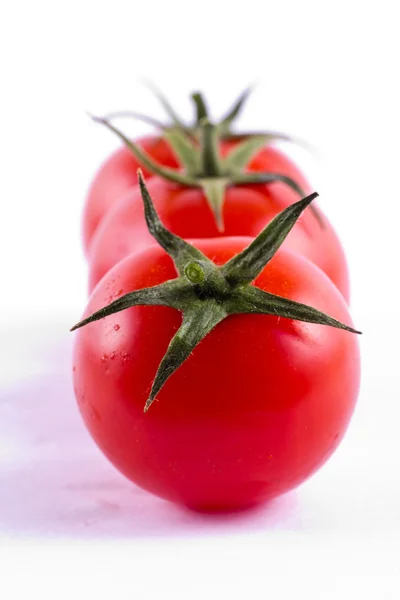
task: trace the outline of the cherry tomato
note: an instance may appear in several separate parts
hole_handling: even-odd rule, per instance
[[[86,255],[94,233],[102,219],[112,205],[122,197],[133,187],[137,185],[137,170],[141,165],[127,148],[123,146],[116,151],[103,163],[92,182],[87,196],[83,216],[83,242]],[[138,139],[136,143],[160,164],[175,168],[179,166],[174,154],[166,141],[160,137],[149,136]],[[143,168],[144,173],[148,178],[152,175]]]
[[[171,339],[181,323],[181,314],[171,307],[143,306],[130,308],[79,329],[74,348],[74,387],[83,418],[94,439],[111,462],[130,480],[160,497],[202,510],[232,509],[251,506],[283,493],[297,486],[317,470],[337,447],[347,427],[355,405],[359,383],[359,354],[356,336],[339,329],[267,315],[231,315],[213,329],[162,388],[150,410],[144,414],[143,408],[158,366]],[[263,290],[310,305],[345,323],[351,323],[345,301],[328,277],[307,259],[281,248],[253,283]],[[105,275],[91,296],[85,315],[89,315],[123,294],[141,288],[156,285],[177,276],[172,260],[160,247],[153,245],[124,259]],[[175,190],[174,195],[169,188],[164,197],[158,195],[158,207],[166,206],[162,219],[170,219],[191,234],[198,220],[212,228],[212,218],[202,205],[203,200],[195,190]],[[191,241],[218,265],[222,265],[248,245],[250,238],[226,237]],[[265,220],[264,206],[268,204],[260,192],[246,190],[246,202],[251,211],[237,216],[250,226],[251,218]],[[243,208],[242,189],[229,191],[226,214],[228,232],[236,210]],[[309,214],[302,225],[313,233],[313,215]],[[156,200],[160,183],[154,179],[149,184]],[[185,217],[187,205],[193,212],[191,227]],[[129,229],[130,236],[144,235],[139,227],[136,232]]]
[[[299,199],[296,192],[283,183],[274,183],[266,185],[236,186],[227,189],[224,206],[224,218],[225,228],[223,233],[218,231],[215,220],[202,191],[198,188],[183,188],[154,176],[147,184],[162,222],[174,233],[184,238],[211,238],[225,236],[255,236],[284,208]],[[137,252],[154,242],[148,231],[144,220],[141,196],[138,187],[118,202],[104,219],[93,239],[90,254],[89,277],[89,291],[93,289],[98,282],[118,261],[132,253]],[[344,252],[337,236],[328,219],[319,212],[321,222],[309,207],[285,241],[285,247],[304,256],[321,268],[331,279],[348,301],[349,295],[348,273]],[[273,169],[282,172],[287,159],[276,150],[267,147],[261,151],[274,159]],[[293,165],[290,174],[309,192],[309,186]]]

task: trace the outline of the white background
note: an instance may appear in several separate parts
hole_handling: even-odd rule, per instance
[[[317,599],[378,598],[382,600],[400,598],[399,554],[400,531],[399,354],[399,152],[398,29],[395,2],[336,1],[224,2],[121,2],[37,2],[4,2],[0,15],[1,96],[0,159],[2,209],[0,223],[1,264],[0,433],[0,595],[5,598],[157,598],[308,598]],[[145,76],[156,81],[188,119],[191,115],[186,94],[197,87],[207,92],[217,117],[248,82],[259,83],[241,122],[243,129],[261,127],[287,131],[309,140],[320,150],[316,157],[294,147],[286,149],[304,167],[320,193],[322,206],[338,230],[348,254],[352,279],[352,311],[356,326],[362,329],[363,382],[358,408],[344,443],[325,468],[298,490],[253,513],[216,518],[195,516],[135,489],[107,464],[86,434],[75,407],[70,380],[70,326],[80,315],[85,305],[86,267],[80,247],[80,215],[85,192],[93,172],[117,143],[107,131],[91,123],[84,113],[130,108],[162,116],[161,108],[138,79]],[[137,124],[133,134],[147,131]]]

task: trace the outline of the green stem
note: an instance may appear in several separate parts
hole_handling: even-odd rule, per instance
[[[200,133],[201,137],[200,143],[202,173],[201,176],[205,178],[222,176],[221,160],[219,152],[217,128],[207,120],[205,118],[201,123]]]
[[[203,95],[199,92],[193,92],[191,95],[192,101],[194,102],[196,110],[195,127],[199,127],[202,120],[204,119],[208,119],[209,115],[208,116],[208,111]]]

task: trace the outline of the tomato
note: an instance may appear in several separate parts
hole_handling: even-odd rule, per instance
[[[137,185],[137,169],[141,166],[130,150],[123,146],[109,157],[100,168],[92,181],[86,200],[83,216],[83,242],[85,251],[87,255],[93,234],[104,216],[113,204],[122,197],[133,187]],[[149,136],[138,139],[136,143],[152,157],[158,163],[175,168],[179,166],[174,154],[166,141],[161,137]],[[151,178],[151,173],[143,169],[147,176]]]
[[[174,233],[184,238],[209,238],[225,236],[256,236],[275,215],[298,199],[297,193],[283,183],[262,184],[230,187],[226,192],[223,212],[225,227],[223,232],[218,231],[215,220],[202,191],[198,188],[187,188],[170,183],[158,177],[154,177],[147,183],[162,222]],[[93,239],[90,254],[89,277],[89,291],[93,289],[98,282],[118,261],[132,253],[137,252],[153,242],[144,221],[140,190],[136,188],[118,202],[104,219]],[[337,235],[326,217],[320,214],[323,226],[309,207],[285,242],[285,247],[301,254],[320,267],[331,279],[348,301],[349,295],[348,273],[345,256]],[[252,163],[258,168],[262,157],[269,156],[272,170],[287,174],[295,179],[307,190],[309,186],[295,167],[276,149],[265,147]]]
[[[202,510],[234,509],[254,505],[294,488],[315,472],[328,458],[342,439],[355,405],[359,382],[359,354],[356,336],[342,330],[268,315],[246,314],[229,316],[210,332],[166,383],[148,413],[143,408],[158,366],[183,318],[176,309],[157,306],[136,306],[85,326],[78,330],[74,351],[74,387],[82,416],[95,441],[113,464],[131,481],[160,497]],[[253,282],[258,288],[314,307],[346,323],[350,322],[347,306],[342,296],[327,276],[306,258],[281,248]],[[103,278],[91,295],[85,315],[89,315],[114,299],[133,290],[156,285],[176,277],[175,267],[170,257],[159,246],[151,245],[117,263]],[[160,182],[155,179],[148,184],[163,216],[192,235],[195,229],[212,232],[212,217],[203,206],[203,199],[195,190],[163,189]],[[248,230],[259,228],[266,218],[267,191],[235,189],[228,192],[225,218],[228,233],[241,219]],[[214,237],[191,242],[218,265],[224,264],[249,244],[250,238]],[[296,225],[311,241],[318,224],[307,208],[302,225]],[[119,236],[127,240],[143,234],[139,223],[135,228],[120,229]],[[247,213],[242,212],[244,201],[249,209]],[[189,209],[193,212],[190,221],[186,216]],[[135,210],[135,203],[130,199],[128,205]],[[274,199],[272,185],[267,193]],[[283,201],[275,197],[274,206]]]

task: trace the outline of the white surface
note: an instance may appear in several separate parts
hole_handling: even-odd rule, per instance
[[[294,591],[300,598],[398,598],[400,592],[398,567],[400,531],[399,506],[400,496],[398,479],[400,448],[394,408],[398,399],[395,376],[386,381],[388,374],[379,349],[365,336],[363,387],[360,402],[347,437],[327,466],[300,488],[258,510],[222,516],[206,516],[192,513],[151,496],[123,479],[103,458],[86,433],[75,405],[70,378],[70,341],[65,334],[67,323],[63,320],[13,329],[13,347],[24,348],[30,362],[23,361],[24,376],[12,375],[15,358],[12,350],[0,357],[5,373],[9,374],[3,387],[0,408],[0,559],[1,571],[0,590],[7,590],[6,598],[25,598],[28,590],[34,590],[45,598],[69,598],[77,587],[101,598],[131,598],[135,592],[141,598],[152,598],[162,593],[165,598],[217,598],[222,596],[263,598],[272,590],[275,598],[289,598]]]
[[[41,1],[4,4],[0,17],[3,94],[0,151],[2,192],[1,247],[2,264],[0,384],[0,596],[6,598],[134,598],[294,598],[399,598],[400,468],[399,318],[389,316],[397,309],[399,294],[399,189],[398,185],[399,95],[396,78],[399,50],[395,3],[336,2],[331,8],[320,2],[244,3],[224,22],[224,8],[233,4],[203,1],[196,9],[186,2],[70,2],[65,5]],[[242,120],[243,128],[262,126],[289,131],[313,142],[322,151],[317,159],[296,148],[288,149],[309,173],[321,195],[321,205],[338,229],[348,254],[352,278],[352,310],[355,322],[362,329],[363,381],[358,409],[343,445],[322,471],[296,491],[255,512],[211,518],[189,513],[135,489],[108,465],[85,432],[74,403],[70,379],[70,337],[66,331],[84,309],[86,272],[79,242],[79,219],[85,189],[96,167],[117,143],[106,131],[90,123],[83,113],[131,107],[163,116],[154,99],[138,83],[139,74],[153,78],[190,117],[186,93],[197,86],[207,91],[217,116],[248,81],[261,82]],[[390,298],[379,311],[377,304],[385,293]]]

